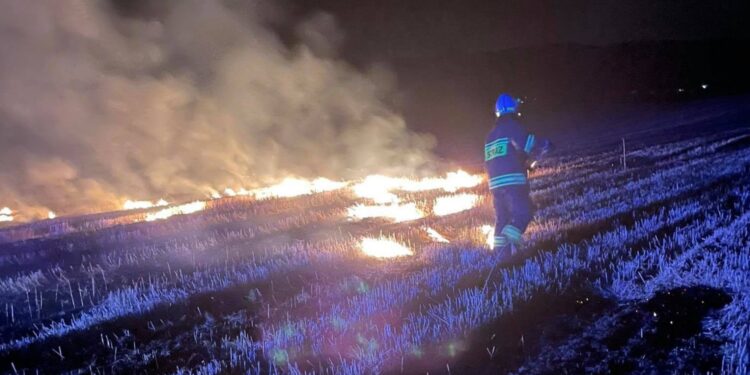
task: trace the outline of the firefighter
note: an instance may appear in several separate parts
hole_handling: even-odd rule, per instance
[[[521,256],[520,252],[522,236],[533,215],[533,209],[527,177],[527,165],[532,165],[551,150],[550,141],[538,137],[527,131],[519,121],[518,107],[520,102],[507,94],[501,94],[497,99],[495,107],[496,120],[495,125],[486,138],[484,157],[489,180],[489,188],[492,195],[496,218],[493,249],[503,252],[503,261],[510,261]]]

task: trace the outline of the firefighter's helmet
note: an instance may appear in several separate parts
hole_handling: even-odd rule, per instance
[[[495,105],[495,113],[498,117],[504,114],[511,113],[516,113],[518,105],[518,101],[508,94],[506,93],[501,93],[498,98]]]

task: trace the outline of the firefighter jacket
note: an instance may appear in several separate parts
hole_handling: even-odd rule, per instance
[[[529,133],[518,120],[517,116],[511,115],[504,115],[497,118],[495,125],[486,138],[484,152],[485,167],[489,176],[489,186],[490,190],[512,185],[523,185],[527,183],[526,162],[530,160],[538,160],[550,147],[549,140],[537,138],[533,133]]]

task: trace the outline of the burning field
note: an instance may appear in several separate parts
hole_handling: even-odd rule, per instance
[[[3,302],[0,359],[3,373],[70,372],[215,374],[220,373],[421,373],[674,372],[746,372],[750,365],[750,259],[747,252],[750,235],[750,136],[746,130],[722,130],[688,136],[668,132],[640,140],[639,146],[628,151],[628,169],[620,167],[620,150],[590,153],[569,150],[546,162],[530,174],[532,197],[539,210],[524,239],[536,255],[511,267],[497,268],[497,255],[487,247],[494,213],[483,176],[459,171],[432,178],[415,179],[374,176],[354,181],[290,180],[263,189],[227,188],[210,199],[182,202],[132,201],[121,211],[83,216],[65,216],[24,224],[3,223],[0,233],[0,294]],[[14,210],[3,208],[0,218],[11,218]]]
[[[614,62],[656,67],[651,46],[637,59],[619,57],[587,58],[610,52],[571,40],[547,40],[560,25],[581,25],[578,7],[572,20],[538,28],[511,13],[477,12],[493,25],[490,39],[468,31],[466,43],[424,33],[410,49],[391,42],[450,25],[444,17],[411,17],[388,28],[386,7],[414,12],[429,8],[386,4],[361,8],[374,25],[369,29],[353,15],[339,18],[325,5],[304,1],[0,0],[0,373],[330,374],[641,373],[750,373],[750,135],[747,97],[717,97],[734,91],[722,87],[720,75],[697,76],[702,69],[723,70],[712,63],[696,71],[691,90],[678,85],[675,99],[704,98],[688,104],[663,103],[653,88],[688,83],[685,53],[663,52],[675,61],[674,84],[658,70],[645,87]],[[530,129],[558,143],[558,153],[540,162],[528,175],[536,216],[523,237],[530,257],[500,266],[501,255],[492,250],[494,212],[486,178],[470,154],[482,142],[485,90],[512,89],[528,99],[529,113],[507,94],[494,109],[498,117],[523,109]],[[575,68],[574,60],[600,65],[614,77],[596,84],[593,69]],[[654,100],[653,109],[639,106],[633,118],[618,104]],[[382,50],[355,40],[392,34]],[[496,19],[512,19],[507,38],[496,38]],[[507,155],[506,142],[496,139],[488,150],[491,157]],[[521,167],[500,179],[496,183],[525,181]],[[514,44],[539,28],[545,41]],[[468,48],[463,52],[428,48],[434,42]],[[512,46],[482,47],[484,40],[514,40]],[[534,158],[537,139],[526,135],[525,152]],[[592,108],[594,95],[613,105]],[[453,38],[463,25],[444,29]],[[354,39],[347,39],[343,26],[351,27]],[[534,73],[547,64],[550,75]]]

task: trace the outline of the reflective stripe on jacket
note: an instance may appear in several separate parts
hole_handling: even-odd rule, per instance
[[[493,189],[510,185],[522,185],[527,183],[525,163],[527,157],[536,151],[538,140],[534,134],[528,132],[513,115],[498,117],[495,125],[486,138],[484,150],[485,167],[489,176],[489,188]]]

